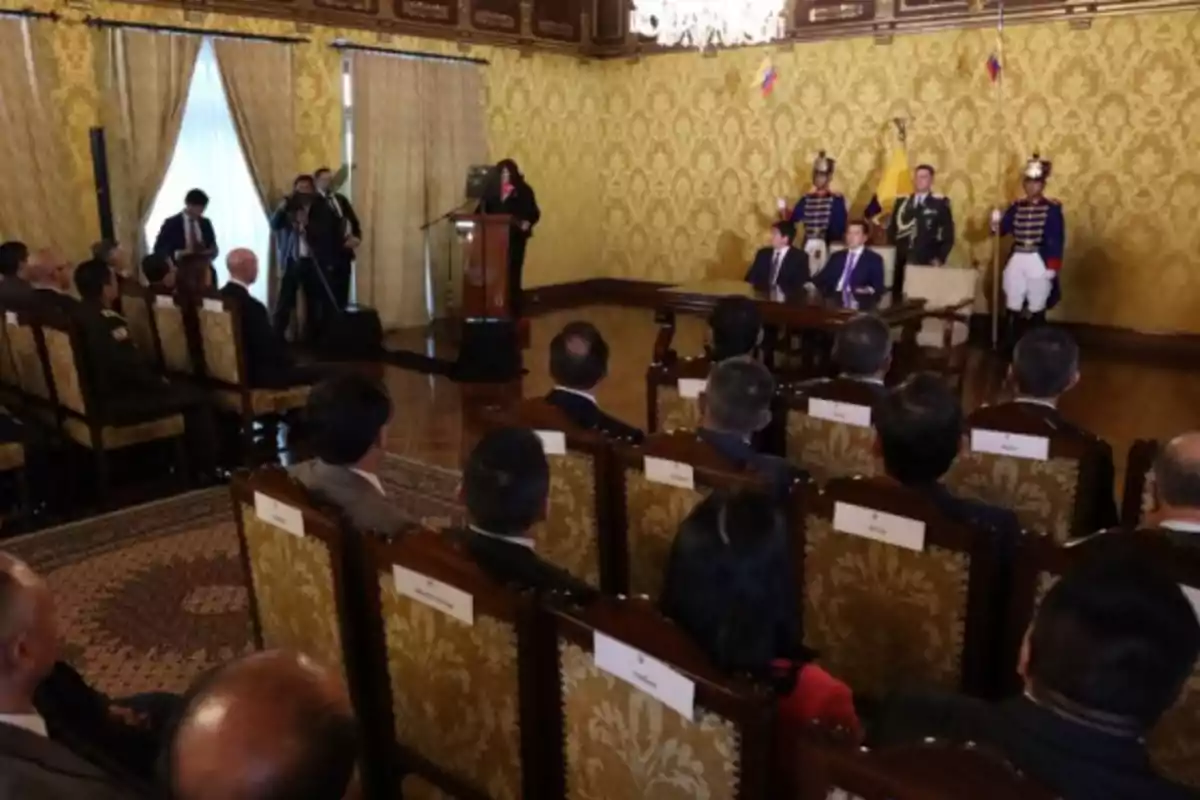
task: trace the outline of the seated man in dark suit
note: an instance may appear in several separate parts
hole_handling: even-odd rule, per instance
[[[0,306],[11,307],[27,304],[32,295],[32,288],[28,282],[28,263],[30,259],[29,249],[24,243],[17,241],[7,241],[0,245]]]
[[[53,598],[45,582],[22,561],[0,553],[0,798],[7,800],[112,800],[140,797],[151,780],[160,739],[175,707],[160,706],[157,714],[137,726],[123,721],[107,698],[89,687],[71,667],[58,661],[58,635]]]
[[[1183,543],[1200,546],[1200,433],[1192,432],[1175,437],[1160,450],[1153,465],[1153,487],[1154,507],[1143,520],[1142,527],[1163,529],[1172,532],[1174,538]]]
[[[746,357],[753,358],[763,339],[763,327],[761,313],[756,302],[746,297],[730,296],[719,299],[708,321],[710,333],[709,358],[715,363],[732,358]]]
[[[805,472],[779,457],[760,453],[754,448],[753,437],[770,423],[772,416],[771,406],[775,389],[774,378],[762,363],[743,359],[732,359],[716,364],[709,376],[705,392],[700,397],[702,420],[697,435],[735,468],[756,472],[768,479],[777,495],[786,495],[794,481],[805,477]]]
[[[1020,339],[1014,351],[1009,377],[1015,388],[1014,403],[1027,413],[1050,422],[1054,427],[1091,440],[1096,450],[1098,462],[1095,499],[1090,523],[1085,530],[1089,532],[1108,528],[1119,524],[1114,492],[1114,464],[1112,448],[1107,442],[1066,419],[1058,409],[1059,399],[1079,381],[1079,348],[1071,335],[1057,326],[1042,326],[1031,331]]]
[[[927,736],[998,749],[1017,769],[1066,800],[1181,800],[1200,797],[1200,793],[1167,781],[1154,772],[1147,754],[1145,736],[1177,699],[1200,653],[1200,626],[1195,612],[1178,585],[1132,552],[1110,553],[1077,565],[1051,588],[1039,607],[1022,645],[1018,668],[1025,685],[1024,694],[996,705],[963,696],[933,692],[898,695],[887,704],[875,734],[879,745],[921,741]]]
[[[226,261],[230,280],[220,291],[223,296],[239,301],[241,309],[241,335],[247,372],[246,381],[253,388],[275,389],[314,383],[322,378],[323,369],[312,366],[303,367],[296,364],[285,341],[272,325],[265,305],[250,293],[250,288],[257,280],[259,271],[257,257],[249,249],[239,248],[230,252]]]
[[[392,402],[385,387],[378,381],[356,372],[349,372],[329,379],[316,386],[309,395],[304,416],[316,458],[291,467],[290,473],[315,495],[337,506],[357,530],[391,535],[400,532],[411,523],[387,498],[385,489],[378,475],[385,451],[388,428],[392,415]]]
[[[58,252],[48,247],[37,251],[30,259],[28,270],[32,289],[31,298],[31,307],[35,309],[60,311],[71,315],[77,310],[78,300],[69,293],[74,269],[69,262]]]
[[[846,231],[846,249],[832,254],[822,269],[814,278],[815,287],[823,296],[841,296],[848,304],[851,300],[865,305],[877,303],[884,293],[885,269],[882,257],[867,247],[868,228],[866,221],[854,220],[848,224]]]
[[[801,388],[815,387],[837,381],[852,381],[868,388],[877,400],[886,394],[885,379],[892,365],[892,340],[886,323],[875,314],[861,313],[836,329],[830,357],[840,372],[836,379],[818,378],[803,382]]]
[[[192,253],[205,255],[209,258],[216,258],[219,251],[214,229],[210,221],[203,216],[209,202],[207,194],[199,189],[192,189],[185,195],[185,207],[183,211],[164,220],[154,243],[153,253],[175,260],[185,254]]]
[[[607,375],[609,354],[608,345],[598,330],[589,322],[573,322],[564,327],[553,339],[550,346],[550,371],[557,385],[546,397],[547,402],[556,407],[581,428],[600,431],[607,436],[640,443],[644,437],[643,432],[607,414],[600,409],[593,391]]]
[[[149,288],[154,291],[173,292],[176,285],[177,270],[172,260],[165,256],[155,253],[151,253],[143,258],[141,268]]]
[[[300,654],[275,650],[257,653],[221,667],[203,677],[191,691],[188,704],[174,732],[168,756],[170,797],[178,800],[359,800],[361,791],[358,769],[363,749],[358,725],[344,684],[334,669]]]
[[[952,465],[963,443],[964,423],[959,401],[938,375],[918,372],[884,395],[874,408],[872,420],[877,434],[876,446],[888,477],[929,499],[945,516],[967,526],[995,531],[1005,537],[1006,543],[1014,545],[1020,533],[1020,525],[1014,512],[975,500],[954,495],[940,481]]]
[[[567,591],[590,597],[595,591],[537,556],[529,530],[545,517],[549,488],[549,467],[541,441],[531,430],[518,428],[502,428],[487,433],[473,449],[463,470],[462,491],[469,521],[468,529],[463,532],[451,532],[450,536],[461,543],[475,562],[496,580],[533,589]]]
[[[768,291],[776,289],[788,295],[803,288],[811,279],[807,255],[804,250],[793,247],[796,231],[795,225],[791,221],[781,220],[772,225],[770,235],[770,246],[759,249],[745,277],[745,281],[759,291]]]

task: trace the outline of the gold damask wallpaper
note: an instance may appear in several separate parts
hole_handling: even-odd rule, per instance
[[[684,53],[609,64],[605,75],[603,259],[608,275],[668,281],[740,275],[770,222],[777,194],[793,198],[804,188],[813,156],[822,148],[838,161],[835,187],[847,195],[855,212],[865,208],[894,139],[890,118],[908,116],[910,163],[929,161],[939,169],[938,188],[952,198],[962,242],[953,255],[961,263],[992,260],[986,219],[1003,183],[1005,198],[1018,191],[1018,168],[1035,149],[1055,163],[1048,193],[1064,202],[1068,231],[1059,318],[1141,329],[1200,331],[1200,152],[1200,68],[1200,11],[1097,19],[1090,30],[1071,30],[1064,23],[1011,26],[1005,37],[1005,105],[1001,117],[984,65],[995,44],[994,30],[949,31],[896,38],[889,46],[860,38],[799,45],[771,55],[780,78],[774,95],[765,99],[750,85],[768,50],[723,51],[713,58]]]

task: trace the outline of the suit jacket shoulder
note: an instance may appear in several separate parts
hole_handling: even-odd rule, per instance
[[[66,747],[52,740],[7,724],[0,724],[0,800],[130,800],[140,795],[132,789],[122,785],[95,765],[78,756]]]
[[[329,464],[318,459],[314,459],[292,466],[288,472],[316,496],[338,507],[357,530],[365,532],[372,531],[390,535],[402,531],[410,525],[410,521],[383,495],[363,477],[343,466]]]
[[[534,551],[519,544],[506,542],[469,531],[453,531],[451,537],[462,544],[475,562],[497,581],[523,588],[541,591],[560,591],[591,598],[597,591],[573,577],[568,573],[541,559]]]

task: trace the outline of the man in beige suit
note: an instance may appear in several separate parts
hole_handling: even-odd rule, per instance
[[[293,467],[290,472],[315,496],[338,507],[353,526],[360,530],[394,535],[413,523],[388,501],[388,497],[378,474],[385,451],[386,433],[392,410],[390,397],[381,383],[361,374],[349,373],[328,380],[313,388],[307,403],[306,416],[312,426],[312,439],[316,458]]]

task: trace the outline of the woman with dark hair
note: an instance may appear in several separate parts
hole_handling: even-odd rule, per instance
[[[696,507],[682,524],[672,546],[660,604],[662,612],[686,631],[722,672],[747,675],[771,684],[779,699],[779,720],[785,731],[792,731],[816,721],[861,735],[850,689],[812,662],[813,653],[801,644],[791,546],[785,514],[776,500],[761,492],[745,491],[730,495],[717,491]]]
[[[522,288],[522,273],[528,239],[532,236],[533,227],[540,221],[540,212],[534,190],[529,186],[515,161],[505,158],[496,165],[491,185],[479,204],[477,213],[490,214],[508,214],[514,217],[509,242],[509,286],[510,308],[514,318],[519,317],[519,304]]]

